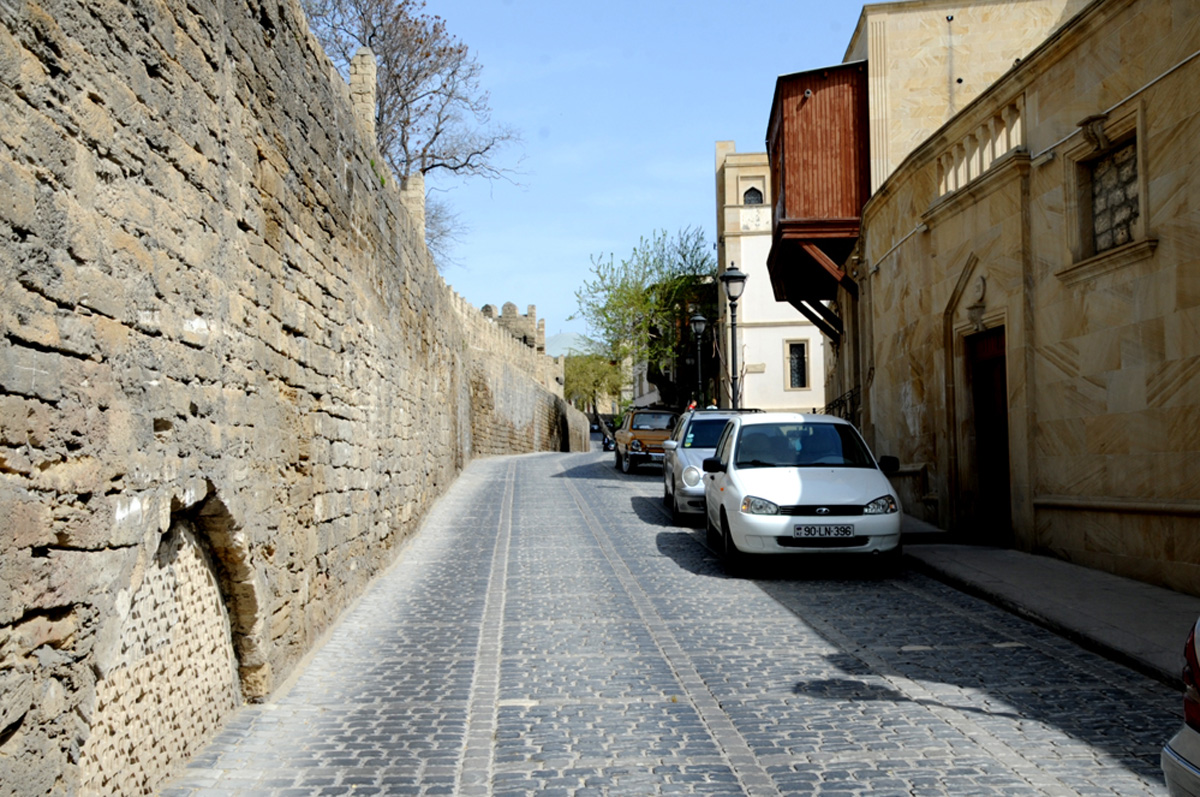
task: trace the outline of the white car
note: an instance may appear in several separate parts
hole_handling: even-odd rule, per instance
[[[896,560],[900,552],[901,502],[885,474],[899,468],[895,457],[883,457],[878,463],[855,428],[849,422],[832,416],[789,413],[744,414],[728,421],[720,437],[714,456],[703,461],[706,516],[709,539],[723,550],[728,570],[735,571],[752,556],[770,554],[808,555],[833,552],[871,555],[889,563]]]
[[[680,418],[670,438],[664,442],[663,476],[664,480],[663,502],[671,511],[673,524],[682,525],[689,516],[702,517],[704,510],[704,491],[702,465],[703,460],[713,455],[718,439],[728,420],[743,412],[758,412],[758,410],[694,409],[685,412]]]
[[[1185,724],[1164,747],[1161,756],[1161,763],[1169,794],[1173,797],[1200,797],[1200,620],[1198,620],[1187,639],[1185,647],[1185,665],[1183,669]]]

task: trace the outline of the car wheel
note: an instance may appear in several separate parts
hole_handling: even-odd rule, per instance
[[[705,541],[707,546],[714,551],[720,552],[722,541],[719,533],[712,523],[707,510],[707,505],[704,511],[704,520],[706,532]]]
[[[680,511],[678,505],[677,498],[673,493],[670,499],[671,520],[674,526],[681,526],[685,525],[686,520],[684,516]]]
[[[674,503],[674,499],[670,487],[671,475],[665,472],[664,473],[663,494],[662,499],[664,506],[673,507]]]
[[[621,468],[622,472],[628,474],[635,468],[627,451],[621,460]]]
[[[736,547],[726,518],[722,514],[722,523],[721,534],[723,545],[723,563],[726,573],[733,577],[740,577],[745,575],[746,568],[745,555]]]
[[[621,469],[622,465],[622,459],[620,451],[618,449],[614,449],[614,467],[619,470]]]

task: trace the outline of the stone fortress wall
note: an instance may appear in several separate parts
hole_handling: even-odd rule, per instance
[[[269,697],[342,610],[390,560],[429,507],[473,456],[585,447],[588,423],[561,399],[562,364],[522,343],[447,287],[430,259],[347,88],[311,35],[295,0],[43,0],[0,1],[0,519],[0,795],[147,793],[242,702]]]

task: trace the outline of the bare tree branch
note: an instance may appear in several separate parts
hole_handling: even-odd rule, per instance
[[[343,76],[348,75],[350,61],[361,47],[371,47],[377,62],[376,131],[378,146],[392,172],[401,182],[415,173],[425,175],[439,171],[459,177],[505,178],[516,172],[497,162],[505,147],[521,143],[515,129],[492,123],[489,94],[481,88],[482,67],[467,47],[448,32],[442,18],[424,13],[425,0],[303,0],[311,29]],[[440,268],[446,265],[452,245],[461,233],[457,215],[451,212],[445,202],[427,201],[426,242]]]
[[[489,94],[480,87],[482,68],[467,47],[448,32],[442,18],[425,14],[422,0],[304,0],[310,27],[340,71],[347,73],[349,62],[360,47],[369,46],[376,55],[378,84],[376,122],[380,147],[394,173],[401,180],[416,172],[426,174],[442,168],[464,176],[500,177],[507,172],[492,160],[502,146],[519,142],[519,135],[512,128],[491,123]]]

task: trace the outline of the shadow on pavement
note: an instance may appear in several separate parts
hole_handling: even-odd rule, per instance
[[[870,683],[850,678],[834,678],[809,681],[799,681],[793,688],[793,694],[838,702],[855,701],[881,701],[891,703],[912,703],[917,705],[950,708],[956,711],[979,714],[994,718],[1020,719],[1021,715],[1010,711],[1000,711],[971,706],[951,705],[933,699],[915,699],[892,687],[881,683]]]
[[[609,454],[605,459],[591,461],[587,464],[579,465],[551,475],[551,478],[565,478],[585,480],[596,480],[617,482],[623,480],[626,476],[614,468]]]
[[[698,575],[722,578],[727,577],[716,553],[708,550],[705,546],[700,545],[693,533],[683,529],[674,528],[661,531],[656,536],[657,550],[664,556],[672,560],[683,570]]]
[[[642,496],[632,496],[631,501],[631,506],[638,518],[649,525],[658,527],[671,526],[670,520],[666,515],[663,508],[661,499]]]
[[[697,520],[697,527],[672,525],[660,501],[641,497],[632,499],[635,512],[647,524],[672,529],[658,533],[657,539],[659,551],[690,572],[755,581],[811,581],[815,582],[840,581],[862,582],[885,581],[904,574],[904,563],[888,563],[877,558],[851,554],[829,554],[760,556],[744,564],[736,577],[724,572],[720,553],[703,542],[705,535],[703,521]],[[694,563],[698,556],[718,561],[716,573],[709,567],[698,569]]]
[[[662,471],[657,465],[653,466],[648,465],[634,470],[627,475],[614,467],[612,452],[604,452],[602,458],[591,459],[585,464],[575,466],[554,474],[550,478],[567,478],[587,480],[622,481],[634,480],[641,481],[652,478],[662,480]]]

